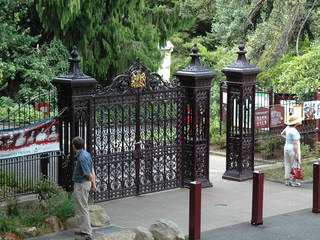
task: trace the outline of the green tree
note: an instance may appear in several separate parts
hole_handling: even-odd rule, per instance
[[[21,1],[0,0],[0,64],[1,68],[0,75],[0,91],[2,98],[7,97],[15,99],[28,96],[39,89],[48,89],[52,88],[50,81],[56,76],[66,70],[68,65],[67,60],[68,54],[64,46],[58,41],[53,41],[48,44],[40,44],[41,36],[38,31],[31,28],[36,28],[41,31],[41,28],[35,26],[36,19],[33,22],[33,0]]]
[[[153,70],[157,70],[160,64],[161,56],[159,49],[159,45],[163,45],[168,38],[180,25],[182,19],[179,15],[179,4],[175,1],[113,0],[106,1],[98,0],[87,1],[85,0],[67,0],[63,1],[57,0],[48,1],[42,0],[36,0],[36,6],[43,26],[48,32],[52,32],[54,36],[62,40],[65,45],[69,47],[73,45],[77,45],[83,59],[82,63],[83,70],[94,77],[102,83],[106,83],[105,78],[109,81],[117,74],[124,72],[130,64],[132,64],[136,57],[139,57],[144,64]]]
[[[282,92],[294,94],[301,100],[315,99],[315,97],[317,90],[320,85],[320,42],[315,42],[308,46],[301,49],[301,55],[295,57],[295,49],[292,49],[289,53],[285,55],[279,60],[279,64],[261,73],[262,74],[259,79],[259,81],[264,82],[270,82],[276,92]]]

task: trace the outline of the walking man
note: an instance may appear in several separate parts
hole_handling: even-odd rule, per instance
[[[88,206],[88,202],[89,192],[91,188],[95,192],[97,191],[95,179],[95,174],[94,170],[91,156],[84,148],[84,140],[80,137],[75,137],[72,141],[72,145],[73,149],[76,154],[76,162],[74,170],[72,179],[74,183],[74,190],[75,210],[76,218],[78,222],[79,231],[74,234],[78,235],[80,236],[74,240],[92,240],[92,231],[89,212]]]

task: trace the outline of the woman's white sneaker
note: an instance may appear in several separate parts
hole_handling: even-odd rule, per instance
[[[301,183],[297,182],[293,182],[291,181],[289,182],[290,186],[295,187],[300,187],[301,185]]]

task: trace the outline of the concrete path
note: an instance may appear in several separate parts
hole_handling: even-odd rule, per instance
[[[252,193],[252,181],[236,182],[222,179],[222,176],[225,171],[225,157],[210,155],[210,179],[213,185],[213,188],[206,188],[202,190],[202,223],[201,227],[202,231],[207,231],[245,222],[249,223],[251,219]],[[181,228],[186,236],[188,233],[189,195],[189,189],[177,189],[172,191],[162,192],[120,200],[105,202],[98,204],[105,208],[110,216],[113,224],[126,227],[144,226],[148,227],[159,218],[167,218],[177,223]],[[292,188],[279,183],[265,181],[264,186],[264,202],[263,217],[269,217],[304,209],[312,207],[312,191],[311,187],[305,185],[300,188]]]
[[[231,239],[239,240],[264,239],[290,239],[299,240],[303,239],[318,240],[320,232],[320,215],[311,213],[312,201],[312,184],[305,184],[299,188],[289,187],[279,183],[268,181],[264,181],[264,206],[263,211],[264,225],[256,227],[251,225],[252,181],[238,182],[221,179],[225,169],[225,156],[210,155],[210,180],[213,184],[213,188],[207,188],[202,190],[202,209],[201,228],[202,232],[201,239],[210,239],[214,240]],[[176,189],[169,191],[156,193],[124,199],[105,202],[98,204],[104,207],[109,215],[114,226],[129,227],[143,226],[147,228],[159,218],[167,218],[177,223],[187,237],[188,233],[189,195],[189,189]],[[64,238],[32,238],[35,239],[54,239],[59,240]],[[74,239],[65,236],[65,240]]]

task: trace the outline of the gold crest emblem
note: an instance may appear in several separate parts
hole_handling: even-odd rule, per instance
[[[141,88],[145,86],[146,84],[146,78],[145,73],[143,73],[139,70],[131,76],[131,86],[134,88]]]

